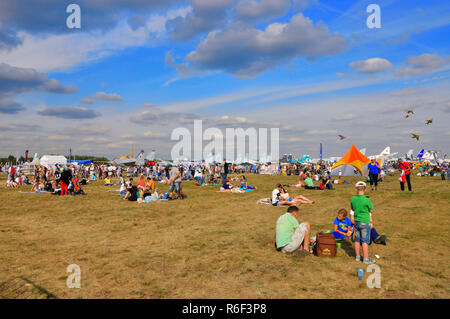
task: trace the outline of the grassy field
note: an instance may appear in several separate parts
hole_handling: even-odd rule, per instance
[[[449,298],[450,181],[441,181],[439,177],[412,177],[413,192],[400,192],[397,177],[389,177],[377,192],[367,192],[375,206],[374,223],[378,231],[388,236],[387,246],[371,244],[370,249],[371,258],[377,253],[381,258],[376,262],[381,268],[381,289],[370,289],[365,285],[366,273],[362,282],[357,279],[357,269],[366,265],[355,261],[352,249],[339,249],[336,258],[307,257],[303,259],[278,252],[267,245],[273,238],[276,219],[287,209],[255,204],[258,199],[269,196],[276,183],[292,184],[296,177],[253,176],[248,175],[249,184],[259,187],[256,191],[243,194],[216,193],[217,187],[195,187],[192,182],[185,182],[182,187],[188,198],[183,201],[177,201],[140,204],[123,200],[108,190],[119,188],[104,187],[101,182],[91,183],[84,188],[88,195],[62,198],[45,194],[20,194],[18,189],[4,189],[5,176],[1,176],[0,203],[0,298],[44,298],[48,297],[69,298]],[[313,233],[329,230],[339,208],[349,208],[350,197],[354,194],[353,179],[352,184],[340,185],[333,191],[315,191],[291,188],[290,195],[302,194],[316,201],[314,205],[300,206],[299,221],[310,221]],[[81,268],[81,289],[68,289],[66,285],[67,274],[66,269],[69,264],[78,264]],[[157,184],[161,191],[167,191],[167,185]],[[28,191],[31,186],[23,186],[21,190]]]

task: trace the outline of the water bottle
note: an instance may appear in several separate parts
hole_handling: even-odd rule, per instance
[[[363,275],[364,271],[363,268],[359,268],[358,273],[358,279],[361,280],[362,280]]]

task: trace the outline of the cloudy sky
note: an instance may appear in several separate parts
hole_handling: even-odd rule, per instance
[[[324,156],[339,156],[353,143],[360,148],[367,148],[367,155],[378,154],[386,145],[402,154],[410,150],[431,149],[450,154],[450,96],[449,75],[450,1],[388,0],[365,1],[347,0],[96,0],[1,0],[0,5],[0,157],[19,152],[67,154],[70,147],[74,153],[112,157],[128,154],[131,146],[135,149],[156,150],[158,156],[167,158],[174,142],[169,139],[173,129],[179,127],[191,128],[194,119],[203,119],[203,128],[216,127],[224,131],[228,127],[280,128],[280,153],[307,154],[318,158],[319,142],[324,144]],[[368,29],[366,6],[376,2],[381,8],[381,29]],[[81,29],[68,29],[66,7],[73,2],[81,7]],[[416,113],[406,120],[404,112],[411,108]],[[411,132],[420,135],[420,142],[411,138]],[[338,133],[348,137],[344,141],[338,142]],[[433,125],[425,125],[425,121],[432,118]]]

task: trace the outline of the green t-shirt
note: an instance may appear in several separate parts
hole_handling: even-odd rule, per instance
[[[374,209],[374,208],[370,199],[364,195],[356,195],[352,197],[351,202],[351,208],[354,212],[354,220],[360,222],[369,224],[370,222],[370,211]]]
[[[299,222],[291,214],[287,212],[279,217],[276,224],[276,242],[277,248],[283,247],[290,243],[291,237],[294,233],[295,229],[299,226]]]
[[[305,184],[306,182],[307,186],[312,187],[314,187],[314,184],[311,178],[307,178],[306,180],[305,178]]]

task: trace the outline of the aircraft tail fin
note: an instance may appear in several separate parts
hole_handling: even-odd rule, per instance
[[[385,156],[390,155],[390,148],[389,146],[385,148],[380,154],[381,156]]]

